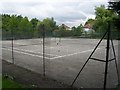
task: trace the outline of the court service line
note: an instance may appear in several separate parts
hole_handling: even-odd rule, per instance
[[[84,51],[81,52],[78,52],[66,55],[55,57],[51,58],[45,57],[45,59],[51,59],[51,60],[60,58],[70,56],[78,54],[87,52],[92,51],[94,50],[92,49]],[[32,54],[27,53],[20,51],[18,51],[14,50],[14,52],[20,53],[32,56],[37,57],[38,57],[42,58],[43,56]],[[5,50],[13,51],[10,49],[2,48],[3,49],[7,49]],[[96,50],[101,49],[103,48],[99,48]]]
[[[70,54],[61,56],[50,58],[51,59],[56,59],[64,57],[70,56],[78,54],[87,52],[92,51],[94,50],[92,49],[84,51],[83,51]],[[96,50],[101,49],[103,48],[99,48]]]
[[[28,55],[30,56],[43,58],[43,56],[32,54],[20,51],[13,50],[15,51],[13,52],[15,52]],[[2,48],[2,49],[12,51],[11,49]],[[49,59],[51,58],[45,57],[45,59]]]
[[[22,49],[14,48],[14,49],[23,51],[24,53],[24,51],[33,53],[37,53],[44,54],[41,52],[35,52],[30,50]],[[47,54],[46,52],[45,55],[55,56],[59,56],[59,55]]]

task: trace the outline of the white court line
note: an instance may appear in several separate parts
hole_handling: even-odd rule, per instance
[[[18,45],[22,45],[25,46],[23,45],[27,46],[27,44],[15,43],[13,44],[16,45],[14,44]],[[38,46],[39,45],[33,44],[34,46]],[[39,44],[41,44],[40,42]],[[31,45],[32,45],[32,44],[31,43]],[[28,46],[29,46],[29,45],[28,44]]]
[[[87,52],[92,51],[95,49],[91,49],[89,50],[88,50],[80,52],[70,54],[61,56],[51,58],[45,57],[46,59],[50,59],[51,60],[60,58],[70,56],[78,54]],[[36,54],[31,54],[23,52],[17,51],[14,50],[14,52],[20,53],[32,56],[36,57],[40,57],[43,58],[43,56],[35,55]],[[2,48],[3,49],[7,49],[5,50],[13,51],[10,49]],[[101,49],[103,48],[99,48],[96,50]]]
[[[48,49],[57,48],[55,47],[51,47],[45,46],[45,50],[47,48]]]
[[[24,51],[33,53],[37,53],[44,54],[41,52],[35,52],[30,50],[22,49],[15,48],[13,49]],[[45,55],[55,56],[59,56],[59,55],[47,54],[46,52]]]
[[[70,54],[61,56],[50,58],[51,59],[55,59],[64,57],[69,56],[75,55],[78,54],[87,52],[92,51],[95,49],[91,49],[89,50],[88,50],[80,52]],[[102,48],[99,48],[96,50],[100,49]]]
[[[25,54],[30,56],[43,58],[43,56],[32,54],[27,53],[20,51],[18,51],[14,50],[14,52]],[[6,50],[13,51],[11,49],[1,48]],[[45,57],[45,59],[49,59],[51,58]]]

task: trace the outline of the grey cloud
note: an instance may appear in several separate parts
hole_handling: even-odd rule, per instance
[[[78,7],[79,9],[82,8],[81,10],[87,14],[94,14],[96,5],[97,7],[101,5],[107,5],[107,2],[86,2],[83,4],[78,6],[80,7]]]
[[[69,22],[81,19],[86,19],[86,16],[82,15],[83,14],[79,15],[74,15],[72,14],[68,16],[67,15],[65,16],[61,16],[56,18],[55,16],[55,18],[60,21],[64,22],[67,21],[71,21]]]
[[[2,10],[2,13],[10,14],[10,13],[14,14],[17,13],[13,10]]]
[[[76,1],[68,2],[55,2],[51,3],[47,2],[36,2],[32,1],[34,2],[24,2],[26,3],[22,2],[21,3],[19,2],[10,2],[2,3],[3,5],[3,13],[9,13],[13,14],[14,13],[19,15],[20,14],[24,16],[28,16],[29,18],[33,18],[35,17],[40,19],[41,20],[45,18],[46,17],[54,17],[56,21],[58,21],[60,23],[67,22],[69,24],[73,23],[77,24],[78,22],[78,24],[86,20],[87,17],[89,17],[89,15],[94,15],[94,12],[95,6],[99,6],[101,4],[106,4],[106,2],[88,2],[90,1],[84,2],[85,1],[81,2],[80,1],[74,2]]]
[[[44,5],[47,3],[41,2],[32,2],[28,3],[30,2],[26,3],[22,2],[21,4],[20,2],[20,6],[32,7]]]

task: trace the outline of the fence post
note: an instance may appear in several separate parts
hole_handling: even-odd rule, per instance
[[[11,30],[12,38],[12,62],[14,65],[14,44],[13,46],[14,43],[13,42],[14,38],[13,33],[13,29]]]
[[[106,58],[105,69],[104,82],[104,90],[106,90],[107,78],[108,68],[109,56],[110,43],[110,22],[108,22],[108,28],[107,33],[108,31],[107,36],[107,41],[106,54]]]
[[[43,33],[43,75],[45,78],[45,28],[43,23],[42,27]]]

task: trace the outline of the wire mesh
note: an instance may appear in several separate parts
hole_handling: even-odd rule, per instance
[[[50,32],[48,33],[45,32],[45,36],[43,41],[43,37],[41,35],[36,38],[28,38],[24,37],[20,39],[17,39],[13,38],[13,46],[14,58],[15,64],[31,70],[36,72],[42,74],[45,72],[45,76],[47,76],[60,81],[66,83],[70,85],[73,79],[85,61],[96,45],[98,43],[99,39],[84,38],[68,37],[63,37],[62,35],[56,36],[52,34],[55,34]],[[102,87],[102,81],[97,81],[97,79],[100,80],[104,77],[102,76],[104,72],[103,67],[104,69],[104,65],[97,62],[90,62],[88,66],[85,70],[85,71],[79,79],[83,78],[82,79],[82,80],[83,81],[79,80],[75,83],[75,86],[79,87],[86,87],[90,88],[95,86],[96,84],[96,87]],[[9,61],[12,62],[12,40],[4,40],[2,41],[3,47],[2,45],[3,51],[3,57],[4,59]],[[106,39],[104,39],[99,48],[97,53],[93,56],[96,56],[100,58],[104,58],[103,55],[104,57],[106,43]],[[116,41],[115,40],[115,45],[117,45]],[[87,84],[84,83],[87,81]],[[43,53],[43,49],[44,47],[44,51]],[[96,79],[93,78],[96,77]],[[44,58],[44,62],[43,61]],[[44,63],[44,67],[43,66]],[[89,74],[89,78],[88,76]],[[91,82],[91,86],[90,84]]]

